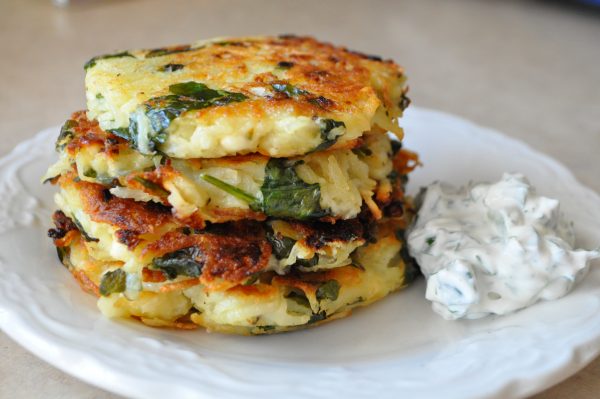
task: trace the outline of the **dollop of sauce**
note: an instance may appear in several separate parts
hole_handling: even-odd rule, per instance
[[[573,249],[575,238],[572,224],[560,212],[558,200],[537,195],[534,189],[525,177],[519,174],[504,174],[499,182],[490,184],[479,183],[457,188],[438,182],[432,184],[419,194],[417,200],[420,210],[414,223],[408,231],[407,240],[410,253],[420,266],[427,280],[426,298],[432,302],[433,310],[447,319],[478,318],[491,314],[503,315],[529,306],[540,300],[551,300],[565,296],[586,273],[592,259],[600,257],[600,252]]]

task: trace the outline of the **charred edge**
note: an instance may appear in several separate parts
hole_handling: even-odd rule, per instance
[[[158,203],[153,201],[149,201],[149,202],[144,203],[144,206],[148,211],[156,213],[167,214],[171,214],[171,207],[165,205],[161,203]]]
[[[321,108],[326,109],[333,107],[335,104],[333,101],[322,96],[317,96],[319,97],[309,99],[308,102]]]
[[[346,51],[349,53],[356,55],[364,59],[366,59],[379,62],[384,62],[384,60],[383,58],[379,56],[366,54],[361,52],[347,49]]]
[[[402,94],[402,96],[398,104],[399,108],[403,111],[408,108],[408,107],[411,103],[411,99],[404,94]]]
[[[71,268],[70,259],[70,247],[62,247],[56,246],[57,256],[59,260],[65,267],[69,269]]]
[[[403,216],[405,212],[404,209],[405,205],[404,202],[400,201],[394,201],[390,203],[384,208],[384,215],[388,217],[399,217]]]
[[[116,237],[118,241],[122,244],[126,245],[129,249],[133,249],[138,245],[141,240],[139,238],[139,233],[133,230],[124,229],[120,229],[115,232]]]
[[[177,46],[164,47],[148,50],[144,58],[149,58],[161,56],[178,53],[185,52],[193,50],[190,45],[181,45]]]
[[[109,202],[112,198],[113,196],[109,189],[106,189],[102,190],[102,197],[105,202]]]
[[[73,230],[77,230],[76,226],[70,218],[65,215],[62,211],[58,210],[53,214],[53,221],[55,225],[55,229],[48,229],[48,236],[54,240],[63,238],[69,231]]]
[[[208,233],[220,236],[245,237],[254,237],[257,239],[261,239],[265,237],[265,232],[262,223],[250,220],[241,220],[243,221],[238,221],[222,223],[213,223],[207,222],[204,230],[194,231],[195,234],[202,233]]]
[[[42,184],[51,183],[49,184],[55,185],[60,177],[60,175],[56,175],[58,176],[51,177],[44,180]]]
[[[357,239],[362,238],[364,234],[364,228],[358,219],[351,219],[353,220],[339,221],[333,225],[332,224],[319,222],[307,223],[309,231],[308,236],[305,241],[308,246],[316,250],[321,248],[332,242],[348,242]]]
[[[282,62],[278,62],[277,66],[278,68],[287,69],[291,68],[295,65],[294,64],[293,62],[284,61],[280,61]]]
[[[222,41],[220,42],[215,42],[214,45],[223,46],[246,47],[248,46],[248,43],[240,41]]]
[[[244,277],[248,277],[255,273],[254,267],[262,263],[263,258],[265,254],[264,248],[265,242],[242,242],[236,242],[239,240],[228,240],[222,239],[218,248],[213,254],[213,261],[207,268],[211,276],[215,277],[222,276],[232,271],[230,267],[246,269],[241,273]]]
[[[325,320],[327,317],[327,315],[325,311],[322,311],[318,313],[313,313],[310,318],[307,324],[312,324],[321,321]]]
[[[378,230],[378,224],[374,218],[372,213],[364,203],[361,207],[361,211],[358,217],[363,227],[363,237],[368,243],[372,244],[377,242]]]

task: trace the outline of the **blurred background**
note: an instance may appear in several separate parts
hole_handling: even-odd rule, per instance
[[[299,0],[196,0],[0,0],[0,157],[16,144],[45,127],[62,124],[74,110],[84,109],[83,64],[95,55],[131,48],[158,47],[218,36],[294,33],[311,35],[367,53],[392,58],[406,68],[414,106],[433,108],[459,115],[519,139],[565,163],[583,183],[600,192],[600,164],[597,155],[600,150],[600,0],[571,1],[513,0],[415,0],[411,1]],[[112,395],[78,382],[31,356],[0,332],[0,397],[47,397],[106,398]],[[600,391],[600,363],[598,359],[593,365],[537,398],[597,398]]]

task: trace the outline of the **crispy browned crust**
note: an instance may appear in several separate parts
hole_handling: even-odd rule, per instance
[[[362,238],[364,233],[363,227],[358,219],[351,219],[349,220],[341,220],[337,221],[333,224],[325,222],[307,222],[303,223],[295,221],[289,222],[292,228],[303,236],[306,246],[315,250],[318,250],[327,245],[336,242],[342,243]]]
[[[393,160],[394,169],[401,175],[406,175],[408,174],[418,167],[422,165],[420,161],[417,153],[410,151],[406,149],[402,148],[396,154]]]
[[[182,227],[168,232],[142,249],[142,256],[149,254],[153,257],[160,257],[183,248],[194,247],[200,249],[201,257],[196,260],[202,263],[202,274],[196,284],[200,283],[220,289],[242,283],[255,274],[264,271],[268,266],[272,248],[268,241],[262,224],[257,222],[245,221],[214,225],[207,229],[190,233],[189,229]],[[296,226],[302,229],[302,234],[307,237],[307,241],[319,247],[333,241],[350,241],[361,237],[363,230],[361,224],[357,221],[352,223],[322,224],[317,227],[299,224]],[[148,269],[143,270],[143,281],[160,282],[166,280],[161,272]],[[109,214],[113,220],[114,210],[110,209],[113,203],[103,204],[100,215]],[[54,241],[57,246],[65,246],[69,244],[62,239]],[[136,207],[133,200],[121,200],[130,204],[129,211]],[[65,217],[67,221],[57,222],[57,226],[72,223]],[[79,237],[79,230],[68,230],[73,233],[73,237]],[[135,246],[140,241],[137,234],[132,233],[136,240]],[[62,219],[63,213],[58,211],[57,218]],[[339,227],[343,230],[340,234],[334,233]],[[123,230],[117,230],[117,238],[122,234]],[[93,219],[97,219],[96,214],[89,214]],[[83,183],[83,186],[89,188],[90,183]],[[136,215],[127,216],[135,219]],[[89,195],[88,189],[84,195]],[[124,209],[118,205],[118,210]],[[334,232],[327,232],[328,228]],[[162,214],[158,219],[163,219]]]
[[[84,291],[97,297],[100,297],[100,292],[99,288],[87,275],[84,270],[80,270],[71,268],[69,270],[74,277],[81,288]]]
[[[422,165],[417,154],[411,151],[405,149],[401,149],[396,154],[393,160],[393,166],[394,170],[400,178],[396,178],[392,183],[392,189],[389,196],[385,198],[376,198],[382,209],[383,207],[386,216],[395,218],[399,222],[403,222],[405,228],[410,217],[406,217],[404,213],[412,212],[410,201],[405,198],[404,184],[401,177],[405,177],[416,168]]]
[[[251,276],[267,268],[272,249],[266,235],[264,223],[248,220],[225,223],[212,224],[202,229],[192,228],[174,217],[168,207],[151,202],[143,202],[115,197],[102,185],[82,181],[72,175],[60,176],[59,185],[67,189],[72,189],[80,198],[84,212],[95,222],[107,224],[116,229],[116,239],[132,249],[144,242],[141,256],[159,257],[183,248],[196,247],[201,251],[202,273],[199,281],[208,286],[223,287],[242,283]],[[300,236],[304,245],[317,251],[327,245],[365,239],[368,229],[364,228],[373,221],[353,219],[338,221],[334,224],[323,222],[308,222],[288,221],[290,228]],[[66,246],[73,237],[79,236],[79,231],[73,222],[59,210],[54,217],[56,227],[50,234],[57,246]],[[144,273],[144,281],[162,281],[161,277],[148,271]],[[152,238],[149,243],[143,234],[162,233],[159,239]]]
[[[268,266],[269,259],[272,249],[270,244],[264,239],[256,240],[252,240],[247,236],[238,237],[209,235],[202,235],[201,249],[207,254],[207,258],[205,266],[203,270],[203,279],[210,281],[219,278],[229,281],[241,282],[253,274],[263,270]]]
[[[60,186],[72,186],[80,196],[84,210],[94,222],[105,223],[117,228],[116,237],[119,241],[133,249],[142,241],[140,235],[155,232],[162,226],[171,225],[171,230],[142,249],[142,255],[150,254],[156,258],[183,248],[195,246],[201,250],[203,267],[200,281],[206,285],[237,284],[243,282],[251,276],[267,268],[272,249],[268,240],[262,223],[250,221],[242,221],[219,224],[214,224],[203,230],[190,233],[189,228],[176,219],[166,207],[151,203],[143,203],[106,194],[106,190],[102,185],[77,180],[70,176],[64,176],[59,179]],[[302,233],[307,244],[316,249],[333,242],[345,242],[362,238],[363,228],[359,220],[340,221],[335,224],[293,222],[293,227]],[[74,229],[74,224],[60,211],[56,216],[57,228]],[[146,271],[144,278],[152,281],[158,278]]]
[[[315,295],[322,283],[331,280],[335,280],[343,287],[350,287],[360,284],[362,270],[348,266],[322,272],[300,273],[294,272],[289,275],[283,276],[272,274],[264,281],[251,285],[237,285],[220,288],[235,296],[244,295],[251,301],[271,298],[275,295],[279,295],[281,289],[302,291],[307,295]],[[233,333],[246,335],[269,334],[313,327],[349,315],[352,309],[343,309],[331,314],[322,313],[324,318],[304,324],[268,328],[241,326],[206,324],[192,317],[198,314],[196,309],[192,309],[185,315],[173,321],[152,319],[134,315],[129,316],[149,326],[191,330],[204,327],[211,331],[217,331],[225,333]],[[100,297],[99,287],[92,279],[91,272],[96,268],[101,268],[101,263],[90,257],[88,266],[81,268],[81,263],[77,268],[69,266],[69,270],[82,290],[97,297]],[[160,292],[166,292],[174,290],[184,290],[198,283],[200,279],[190,279],[161,286]],[[71,245],[83,245],[82,240],[76,240]],[[67,257],[64,259],[65,265],[69,265],[70,261]],[[156,273],[146,269],[144,275]]]
[[[139,237],[140,233],[134,230],[124,229],[118,229],[115,234],[117,241],[125,245],[130,249],[136,248],[141,241]]]
[[[70,120],[74,121],[75,125],[70,129],[74,133],[73,137],[65,147],[65,151],[72,156],[76,155],[81,149],[91,146],[97,146],[101,147],[100,152],[104,152],[114,156],[118,155],[120,150],[127,148],[128,144],[125,140],[119,137],[105,131],[100,128],[97,121],[88,119],[85,111],[77,111],[72,114]]]
[[[292,288],[302,291],[307,295],[315,295],[318,288],[325,282],[331,280],[335,280],[343,286],[353,286],[359,283],[363,271],[351,265],[332,269],[308,273],[299,273],[295,271],[285,275],[275,275],[269,283],[276,288],[277,286]]]
[[[99,153],[104,153],[111,157],[117,157],[121,151],[129,150],[129,144],[123,139],[101,129],[97,122],[87,118],[85,111],[79,111],[72,114],[71,119],[75,124],[71,129],[73,137],[64,149],[72,158],[85,147],[96,146]],[[149,194],[160,198],[164,205],[170,205],[167,198],[168,193],[165,188],[165,181],[174,179],[181,174],[171,166],[171,160],[167,159],[164,165],[159,165],[152,171],[135,171],[122,178],[122,182],[131,188],[143,191]],[[266,219],[266,215],[261,212],[257,212],[250,209],[228,208],[211,210],[211,219],[216,223],[241,220],[255,220],[262,221]],[[135,235],[146,232],[134,228],[122,226],[123,232],[119,237],[119,241],[131,247],[135,247],[137,243]],[[224,158],[223,162],[232,164],[266,158],[258,153],[241,156]],[[201,228],[205,227],[205,220],[194,214],[180,222],[195,228]],[[156,192],[140,182],[139,178],[153,183],[162,188],[163,192]],[[202,159],[189,160],[202,165]]]
[[[195,246],[200,249],[202,256],[202,273],[199,281],[207,285],[213,285],[222,280],[227,281],[228,285],[232,283],[241,283],[253,274],[263,271],[267,266],[272,249],[265,237],[265,232],[260,224],[248,222],[239,222],[235,223],[228,223],[226,227],[220,226],[225,233],[205,231],[200,234],[186,234],[180,230],[168,232],[144,248],[143,253],[149,253],[157,257],[173,252],[179,249]],[[145,278],[156,280],[156,276],[147,272]]]
[[[155,232],[158,228],[174,221],[169,208],[153,202],[140,202],[113,196],[104,186],[79,180],[72,175],[60,176],[58,184],[64,187],[74,187],[81,199],[84,212],[89,215],[92,220],[99,223],[106,223],[116,227],[121,230],[129,231],[128,236],[137,235]]]
[[[404,69],[392,61],[350,50],[346,48],[317,40],[308,36],[283,35],[274,37],[227,39],[192,49],[188,45],[163,48],[171,54],[163,57],[164,62],[183,65],[194,70],[196,81],[204,81],[212,79],[216,69],[227,72],[222,74],[232,81],[245,81],[249,73],[246,62],[251,60],[265,66],[281,67],[286,69],[286,80],[281,80],[271,72],[252,75],[253,79],[244,85],[243,90],[247,92],[253,87],[279,83],[298,85],[312,94],[292,99],[284,93],[277,93],[267,100],[266,107],[264,99],[247,101],[219,108],[218,112],[225,114],[242,112],[253,114],[284,108],[294,109],[298,114],[319,114],[338,111],[347,112],[364,99],[364,90],[373,90],[372,81],[374,73],[387,77],[387,85],[378,95],[387,109],[394,109],[399,104],[393,104],[389,85],[394,84],[394,80],[404,75]],[[153,50],[130,51],[136,58],[145,59]],[[198,115],[214,112],[214,109],[196,111]],[[402,103],[401,108],[407,105]]]
[[[70,218],[65,215],[61,210],[56,210],[52,216],[55,227],[48,230],[48,236],[53,239],[54,244],[57,248],[61,248],[69,246],[73,240],[79,237],[80,233],[77,227]]]
[[[254,211],[250,209],[228,208],[214,208],[209,212],[212,218],[216,223],[220,223],[230,221],[237,221],[248,220],[263,221],[267,219],[266,213],[258,212]]]
[[[165,275],[162,271],[150,269],[146,267],[145,266],[142,270],[142,280],[145,282],[149,282],[153,283],[162,282],[166,281],[167,279]]]
[[[65,213],[57,209],[52,216],[53,221],[55,228],[49,230],[47,235],[51,238],[55,240],[64,238],[69,231],[77,230],[76,226],[71,219],[64,214]]]
[[[171,224],[170,231],[143,248],[142,255],[149,254],[153,257],[159,257],[177,250],[193,246],[199,248],[202,254],[202,275],[194,284],[202,283],[217,289],[221,289],[245,282],[250,276],[263,271],[267,268],[272,249],[266,237],[262,222],[243,221],[220,224],[214,224],[203,230],[190,233],[190,229],[173,217],[168,209],[159,205],[114,197],[106,194],[106,189],[101,185],[75,180],[70,177],[60,177],[59,184],[74,186],[82,201],[84,210],[94,221],[118,227],[115,238],[132,249],[142,242],[140,235],[153,232],[164,225]],[[341,243],[364,238],[365,234],[364,221],[355,220],[339,221],[334,224],[318,222],[290,222],[291,228],[299,233],[305,245],[316,250],[333,243]],[[72,239],[81,237],[74,223],[62,211],[57,211],[54,216],[56,228],[48,232],[58,247],[68,246]],[[156,282],[165,280],[161,273],[145,269],[143,276],[144,281]],[[314,273],[315,282],[321,281],[321,276],[326,279],[330,272]],[[305,281],[297,288],[306,289],[311,285]],[[398,226],[403,218],[400,214],[394,223]],[[79,281],[90,290],[89,284]],[[285,277],[293,279],[293,274]],[[287,285],[294,286],[292,281]]]
[[[87,119],[84,111],[74,112],[71,120],[76,122],[72,129],[73,137],[66,147],[66,151],[73,156],[84,147],[92,145],[98,147],[98,151],[111,157],[118,156],[121,151],[130,150],[126,141],[110,133],[103,131],[96,122]],[[179,177],[181,173],[172,167],[170,159],[166,159],[164,163],[149,171],[134,171],[122,177],[120,183],[134,189],[140,190],[159,198],[165,206],[169,206],[168,192],[165,188],[165,183]],[[400,178],[390,183],[386,180],[380,183],[376,190],[374,199],[378,207],[385,212],[385,216],[401,216],[403,212],[403,200],[404,194]],[[215,208],[210,210],[209,219],[216,223],[247,220],[265,221],[267,217],[264,213],[249,209],[229,208]],[[415,153],[402,149],[393,158],[394,169],[398,175],[405,175],[420,165],[418,157]],[[123,226],[118,238],[120,242],[132,248],[137,245],[136,235],[141,233],[134,229]],[[265,160],[265,156],[258,154],[250,154],[241,156],[225,157],[218,160],[225,165],[256,160]],[[179,221],[184,224],[199,229],[204,228],[206,221],[197,212]],[[363,140],[360,138],[344,144],[348,149],[360,146]],[[215,160],[192,159],[188,161],[200,168],[204,162],[214,163]],[[327,216],[322,218],[320,222],[331,223],[339,222],[335,217]],[[158,189],[153,189],[142,181],[154,183]],[[333,151],[329,149],[323,152]]]

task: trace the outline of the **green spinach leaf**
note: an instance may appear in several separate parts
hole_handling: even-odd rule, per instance
[[[319,286],[316,292],[316,298],[319,302],[323,300],[327,299],[331,301],[335,301],[338,297],[340,287],[339,283],[335,280],[328,280]]]
[[[294,168],[300,161],[272,158],[267,164],[265,171],[265,179],[261,187],[262,199],[261,200],[238,188],[209,175],[204,174],[199,177],[211,184],[248,203],[251,209],[258,212],[262,212],[271,217],[296,219],[303,220],[325,216],[329,213],[320,207],[320,184],[307,184],[298,176]]]
[[[166,190],[160,185],[154,182],[136,175],[133,180],[139,183],[146,188],[153,192],[159,196],[164,197],[168,197],[170,193]]]
[[[354,148],[351,151],[358,156],[365,157],[371,156],[373,154],[372,151],[372,150],[365,146],[360,146],[362,147]]]
[[[221,41],[219,42],[214,42],[213,44],[217,46],[224,46],[245,47],[247,46],[247,44],[241,41]]]
[[[278,327],[274,325],[260,325],[255,327],[258,329],[264,331],[272,331],[276,329]]]
[[[288,83],[274,83],[270,86],[277,92],[285,94],[288,97],[296,97],[304,95],[308,95],[311,94],[307,91],[299,88],[295,86]]]
[[[200,276],[204,265],[203,253],[198,247],[192,246],[175,251],[154,259],[152,264],[153,268],[160,270],[170,279],[174,279],[178,276],[183,276],[196,277]]]
[[[411,102],[410,98],[407,97],[405,93],[403,93],[400,100],[398,104],[398,106],[403,112],[411,103]]]
[[[84,64],[84,70],[88,71],[87,70],[95,66],[98,60],[116,58],[126,57],[130,57],[135,58],[133,55],[126,51],[118,53],[103,55],[94,57],[88,61]]]
[[[252,274],[248,277],[248,279],[243,283],[241,284],[244,286],[248,286],[252,285],[258,281],[259,281],[261,272],[257,272]]]
[[[402,143],[399,141],[394,139],[393,138],[390,142],[392,150],[392,155],[396,155],[402,148]]]
[[[341,121],[337,121],[332,119],[328,119],[318,118],[317,123],[320,128],[320,133],[322,141],[312,152],[320,151],[324,150],[332,146],[338,140],[339,136],[343,135],[345,131],[345,123]]]
[[[167,137],[166,132],[172,121],[186,111],[195,110],[216,106],[220,106],[248,99],[244,94],[240,93],[211,89],[201,82],[189,81],[169,86],[170,94],[153,98],[141,105],[130,117],[128,138],[142,154],[153,154],[157,145],[165,142]],[[113,133],[124,137],[124,133],[113,131]]]
[[[288,258],[294,245],[296,241],[291,238],[283,236],[279,233],[275,233],[271,231],[267,231],[266,236],[267,239],[271,245],[273,253],[277,259],[284,259]]]
[[[297,258],[297,259],[294,265],[300,267],[309,268],[313,267],[317,265],[319,261],[319,255],[315,254],[312,258],[308,259]]]
[[[78,127],[78,122],[74,120],[67,120],[61,128],[59,135],[56,141],[55,147],[58,152],[62,151],[70,141],[74,138],[75,134],[73,130],[77,125]]]
[[[291,292],[284,297],[287,299],[289,299],[296,303],[297,305],[310,309],[310,303],[308,299],[304,293],[302,292],[291,291]]]
[[[167,47],[154,49],[150,50],[146,53],[145,58],[152,58],[172,54],[186,52],[198,49],[200,48],[193,48],[189,45],[183,45],[181,46]]]
[[[126,281],[127,273],[121,269],[114,269],[116,270],[109,271],[103,274],[99,287],[100,294],[103,296],[107,296],[113,293],[117,293],[124,292],[126,288]]]
[[[90,168],[91,169],[88,169],[83,172],[83,176],[94,179],[97,178],[97,173],[94,169]]]
[[[312,324],[326,319],[327,317],[326,311],[322,311],[318,313],[313,313],[310,318],[307,324]]]
[[[326,216],[329,213],[320,207],[320,185],[316,183],[312,184],[306,183],[299,177],[294,168],[300,161],[292,161],[284,159],[273,158],[269,160],[265,169],[265,179],[261,188],[263,199],[259,210],[272,217],[297,219],[302,220]]]
[[[98,183],[108,186],[113,185],[115,181],[115,178],[104,174],[98,175],[97,171],[92,168],[88,169],[83,172],[83,176],[93,179]]]
[[[292,249],[296,242],[294,239],[284,236],[279,233],[275,233],[271,231],[267,231],[266,236],[267,239],[271,245],[273,253],[277,259],[284,259],[288,258],[290,254]],[[298,258],[294,264],[296,266],[310,268],[318,264],[319,260],[318,254],[315,254],[312,258],[308,259],[304,259]]]
[[[169,63],[159,68],[159,71],[162,72],[174,72],[180,70],[184,68],[184,65],[182,64],[177,64]]]
[[[91,237],[84,229],[83,227],[77,218],[73,215],[72,215],[71,219],[86,241],[91,242],[97,242],[100,240],[97,238]]]
[[[129,141],[132,139],[129,132],[129,128],[126,127],[122,128],[111,129],[107,131],[119,137]]]
[[[244,201],[249,204],[254,204],[258,201],[255,197],[248,193],[213,176],[205,174],[201,174],[200,178],[209,183],[217,187],[235,197],[239,199]]]
[[[70,247],[61,247],[57,246],[56,249],[57,251],[57,255],[60,261],[65,267],[69,268],[70,260]]]

